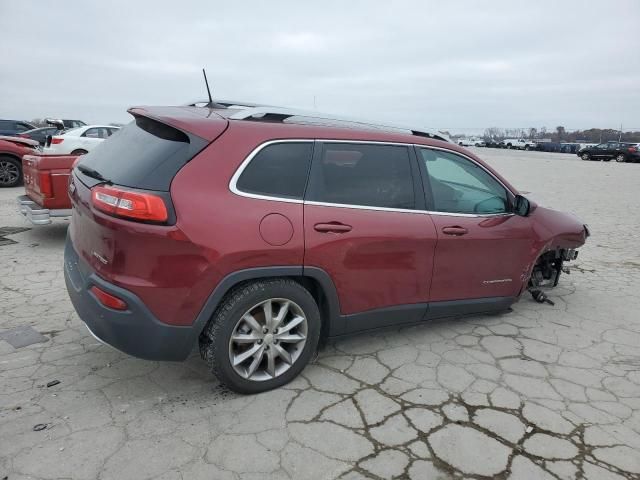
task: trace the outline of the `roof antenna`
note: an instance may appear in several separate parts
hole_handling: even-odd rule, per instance
[[[203,67],[202,71],[204,78],[208,95],[209,100],[209,104],[207,106],[210,108],[214,108],[214,104],[209,86],[207,77],[205,69]]]

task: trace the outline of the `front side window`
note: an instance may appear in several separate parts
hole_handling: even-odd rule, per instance
[[[474,214],[497,214],[509,212],[509,202],[506,189],[491,175],[475,163],[463,157],[449,152],[426,149],[420,149],[422,160],[425,165],[428,178],[428,185],[432,198],[434,211],[440,212]]]
[[[415,197],[411,170],[409,150],[404,146],[373,144],[324,143],[320,157],[312,169],[310,187],[306,200],[337,204],[403,209],[415,209]]]
[[[259,151],[243,171],[236,184],[236,188],[243,192],[254,194],[284,198],[303,199],[307,177],[314,145],[310,142],[287,142],[268,145]]]

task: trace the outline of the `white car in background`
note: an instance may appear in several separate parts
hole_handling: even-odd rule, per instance
[[[470,146],[483,147],[487,145],[483,139],[476,138],[472,138],[466,139],[465,137],[465,139],[461,139],[458,141],[458,145],[463,146]]]
[[[48,137],[43,150],[44,154],[55,154],[62,155],[66,154],[79,155],[86,154],[103,141],[114,133],[118,131],[121,127],[98,125],[88,125],[66,131],[63,133]]]

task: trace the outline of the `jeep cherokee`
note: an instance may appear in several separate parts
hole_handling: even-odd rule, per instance
[[[81,159],[72,172],[69,185],[73,214],[65,249],[65,281],[76,311],[96,338],[130,355],[153,360],[184,360],[196,344],[214,375],[236,392],[253,393],[275,388],[292,380],[308,363],[321,340],[389,326],[418,324],[440,318],[507,310],[525,291],[556,285],[565,260],[574,259],[589,230],[575,217],[535,205],[475,155],[436,134],[283,109],[220,101],[206,106],[130,108],[134,121]]]

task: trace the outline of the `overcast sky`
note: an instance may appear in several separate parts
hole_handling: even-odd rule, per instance
[[[316,105],[318,110],[460,132],[488,127],[603,127],[640,129],[640,0],[565,1],[368,1],[157,1],[65,1],[0,0],[0,118],[30,119],[47,116],[82,119],[90,123],[127,122],[129,105],[180,104],[206,97],[200,69],[206,66],[214,97],[237,99],[309,109]]]

